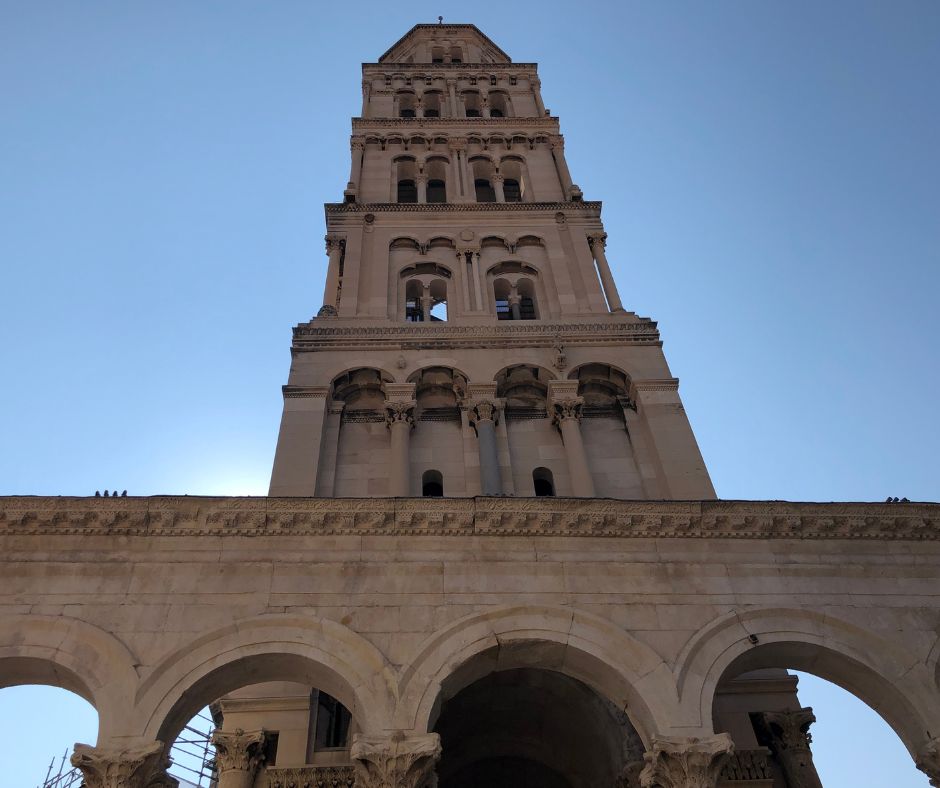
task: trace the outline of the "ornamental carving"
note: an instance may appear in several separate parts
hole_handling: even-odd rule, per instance
[[[640,775],[640,785],[644,788],[715,788],[719,775],[734,749],[730,734],[723,733],[705,738],[652,738],[650,749],[644,755],[645,765]]]
[[[551,406],[553,423],[558,423],[568,420],[575,420],[580,423],[582,416],[584,401],[583,397],[572,397],[552,401]]]
[[[121,749],[101,749],[83,744],[77,744],[70,759],[72,765],[80,771],[83,777],[83,785],[87,788],[147,788],[158,783],[169,763],[165,755],[162,742],[156,741],[144,745]]]
[[[821,783],[814,766],[810,747],[811,739],[809,728],[816,719],[810,707],[792,711],[764,712],[758,715],[758,726],[762,731],[766,741],[781,764],[789,785],[793,788],[821,788]]]
[[[413,428],[414,424],[414,410],[417,404],[414,399],[409,401],[385,401],[385,416],[386,424],[390,427],[397,423],[406,423]]]
[[[247,732],[237,727],[234,731],[216,730],[212,736],[212,742],[216,750],[216,762],[219,772],[238,771],[254,773],[264,759],[264,752],[265,732],[261,730]]]
[[[588,235],[588,240],[592,249],[594,249],[595,245],[599,246],[602,251],[606,248],[607,234],[605,233],[601,233],[595,234]]]
[[[264,771],[268,788],[353,788],[356,780],[354,766],[311,766],[292,768],[269,768]]]
[[[469,405],[470,422],[475,426],[478,422],[485,421],[490,421],[497,424],[500,408],[499,403],[489,400],[476,400]]]
[[[773,779],[773,774],[769,760],[769,751],[765,748],[746,750],[735,750],[725,765],[721,773],[721,779],[730,781],[763,780]]]
[[[435,733],[411,736],[399,732],[390,737],[354,735],[350,753],[355,767],[357,788],[422,788],[432,779],[435,766],[441,755],[440,736]]]
[[[342,250],[345,246],[345,237],[334,235],[325,236],[326,253],[329,254],[332,252]]]
[[[930,785],[934,788],[940,788],[940,736],[927,742],[919,751],[915,759],[915,763],[917,768],[928,776]]]

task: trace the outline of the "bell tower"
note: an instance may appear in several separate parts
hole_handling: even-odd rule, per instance
[[[558,119],[545,108],[536,63],[517,63],[472,24],[417,24],[374,63],[362,64],[362,116],[352,120],[350,176],[340,202],[325,205],[328,269],[322,305],[314,319],[294,327],[290,371],[270,489],[271,496],[374,497],[509,495],[699,500],[716,497],[663,352],[656,323],[625,308],[606,257],[600,202],[585,199],[569,170]],[[590,172],[578,175],[589,186]]]

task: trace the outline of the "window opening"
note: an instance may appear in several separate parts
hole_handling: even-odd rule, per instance
[[[417,203],[418,198],[416,182],[414,180],[404,179],[398,181],[397,198],[398,203]]]
[[[350,712],[336,699],[324,692],[319,691],[318,698],[315,741],[314,746],[315,750],[334,748],[342,748],[346,746],[351,718]]]
[[[520,299],[520,316],[522,320],[532,320],[536,319],[534,299],[528,296],[522,296]]]
[[[555,491],[552,472],[548,469],[540,466],[533,471],[533,479],[535,495],[538,497],[551,497],[555,495]]]
[[[475,179],[474,183],[477,202],[496,202],[495,190],[488,179]]]
[[[446,191],[445,182],[440,179],[429,179],[427,183],[426,198],[428,203],[446,203]]]
[[[422,493],[423,497],[443,497],[443,478],[441,473],[436,470],[427,470],[422,477]]]
[[[400,110],[400,117],[405,118],[415,118],[416,114],[415,110],[411,109],[404,108]]]
[[[437,118],[441,116],[438,110],[434,108],[429,108],[425,110],[424,115],[427,118]]]
[[[506,178],[504,181],[504,196],[506,202],[521,202],[521,188],[518,180]]]
[[[498,320],[511,320],[512,318],[509,302],[507,299],[496,298],[496,312]]]

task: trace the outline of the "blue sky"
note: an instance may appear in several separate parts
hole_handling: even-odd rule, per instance
[[[0,493],[87,494],[108,486],[136,493],[265,493],[275,444],[292,325],[317,312],[324,272],[322,203],[339,200],[348,175],[349,118],[360,108],[360,61],[373,60],[416,21],[473,21],[518,61],[539,61],[545,102],[561,118],[570,170],[588,199],[603,199],[610,259],[626,306],[659,321],[668,357],[720,497],[813,500],[938,500],[937,418],[940,258],[940,122],[936,78],[940,71],[940,4],[933,2],[666,2],[494,4],[466,13],[466,4],[264,2],[0,2],[0,364],[6,373],[0,395]],[[912,786],[927,785],[907,763]]]

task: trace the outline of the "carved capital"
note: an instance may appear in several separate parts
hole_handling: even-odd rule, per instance
[[[812,708],[804,708],[796,711],[764,712],[760,714],[764,727],[773,743],[773,750],[778,751],[809,751],[812,739],[809,729],[810,725],[816,721]]]
[[[435,766],[441,754],[440,736],[435,733],[407,736],[399,732],[390,737],[355,734],[350,752],[356,771],[356,788],[423,788],[432,778]]]
[[[219,772],[238,771],[254,773],[262,762],[264,758],[263,750],[265,738],[265,730],[247,731],[237,727],[234,731],[216,730],[212,736],[212,742],[216,749],[216,762]]]
[[[559,423],[566,420],[575,420],[580,422],[582,414],[584,399],[579,396],[553,400],[551,404],[552,412],[552,419],[554,423]]]
[[[928,776],[930,785],[936,788],[940,788],[940,736],[929,741],[923,746],[919,750],[915,759],[915,764],[917,768]]]
[[[598,245],[602,251],[606,248],[606,241],[608,237],[606,233],[596,233],[588,235],[588,242],[593,250]]]
[[[467,140],[464,138],[452,138],[448,140],[448,149],[456,152],[465,151],[467,147]]]
[[[502,183],[504,180],[504,176],[500,173],[496,173],[492,176],[491,180],[495,183],[500,182],[498,183]]]
[[[345,238],[337,235],[326,235],[325,238],[326,251],[328,255],[332,252],[341,250],[345,245]]]
[[[550,145],[552,149],[564,149],[564,139],[562,135],[550,135],[549,140]]]
[[[645,764],[641,761],[631,761],[624,767],[619,775],[615,779],[614,788],[641,788],[640,777]]]
[[[704,738],[684,737],[652,738],[650,749],[644,754],[645,765],[640,775],[641,788],[715,788],[720,772],[733,750],[733,744],[729,734],[722,733]]]
[[[480,421],[491,421],[498,424],[499,413],[501,408],[501,402],[492,400],[474,400],[469,407],[469,415],[471,424],[475,426]]]
[[[414,410],[417,404],[414,399],[409,401],[385,401],[385,415],[386,425],[389,427],[396,423],[406,423],[413,428],[414,422]]]
[[[162,742],[157,741],[133,747],[118,749],[97,748],[77,743],[70,760],[72,765],[82,773],[84,787],[89,788],[149,788],[165,776],[164,770],[170,764],[164,753],[164,746]]]
[[[363,150],[365,146],[365,138],[360,136],[355,136],[351,138],[350,144],[352,150]]]

